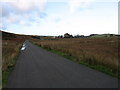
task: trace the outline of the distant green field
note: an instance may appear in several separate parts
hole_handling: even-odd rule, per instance
[[[91,36],[92,37],[112,37],[116,35],[114,34],[98,34]]]

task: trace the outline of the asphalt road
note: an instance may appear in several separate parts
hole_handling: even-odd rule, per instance
[[[62,57],[47,51],[30,43],[31,42],[26,41],[23,46],[25,47],[21,49],[21,52],[18,58],[15,68],[11,74],[8,81],[6,88],[117,88],[118,86],[118,81],[117,79],[102,73],[84,66],[71,61]]]

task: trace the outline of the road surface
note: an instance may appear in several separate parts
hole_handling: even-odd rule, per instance
[[[30,43],[31,42],[26,41],[24,44],[20,54],[17,61],[15,68],[11,74],[8,81],[6,88],[117,88],[118,86],[118,81],[117,79],[102,73],[84,66],[71,61],[62,57],[47,51]]]

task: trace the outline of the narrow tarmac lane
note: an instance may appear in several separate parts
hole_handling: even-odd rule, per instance
[[[8,81],[6,88],[117,88],[118,86],[118,81],[117,79],[110,76],[104,74],[95,70],[93,70],[89,68],[71,61],[62,57],[47,51],[30,43],[31,42],[26,41],[23,46],[25,47],[21,49],[21,52],[18,58],[15,68],[11,74]]]

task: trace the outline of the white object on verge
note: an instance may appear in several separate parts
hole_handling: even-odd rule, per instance
[[[25,47],[22,47],[21,50],[25,50]]]
[[[25,44],[23,44],[23,48],[22,46],[21,50],[25,50],[26,46],[25,48]]]

